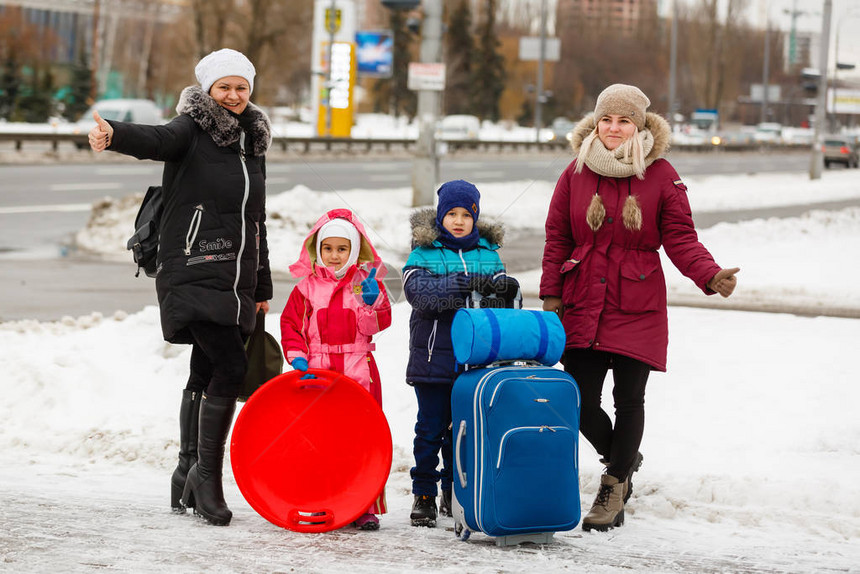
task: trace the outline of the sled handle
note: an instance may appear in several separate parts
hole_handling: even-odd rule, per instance
[[[342,373],[324,369],[311,368],[305,371],[292,370],[284,373],[278,377],[284,380],[294,387],[299,389],[312,388],[326,390],[345,377]]]
[[[466,473],[464,472],[461,460],[461,447],[462,439],[466,432],[466,420],[461,420],[458,431],[455,447],[456,466],[461,487],[466,489],[467,481]]]

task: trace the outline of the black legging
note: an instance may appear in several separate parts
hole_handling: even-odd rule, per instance
[[[190,366],[190,375],[185,389],[198,392],[205,391],[207,395],[228,398],[237,398],[247,367],[247,357],[239,326],[224,326],[209,322],[197,322],[188,325],[193,339]]]
[[[579,386],[582,400],[580,428],[583,435],[609,464],[607,473],[622,481],[627,477],[642,440],[644,428],[644,399],[646,383],[651,369],[647,364],[627,356],[588,349],[573,349],[565,351],[563,359],[565,370],[573,376]],[[615,428],[609,416],[601,407],[602,389],[607,372],[611,368],[613,372],[613,394],[615,410]]]

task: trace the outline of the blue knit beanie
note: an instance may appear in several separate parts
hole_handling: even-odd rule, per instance
[[[444,183],[438,190],[437,222],[441,227],[441,222],[445,215],[452,209],[456,207],[461,207],[467,210],[471,215],[473,219],[477,222],[480,211],[480,194],[476,186],[471,183],[464,180],[455,180]]]
[[[453,180],[443,184],[437,191],[438,199],[436,215],[436,225],[440,233],[439,239],[447,246],[453,248],[471,248],[477,243],[478,239],[477,223],[480,212],[480,194],[475,185],[464,180]],[[475,224],[472,231],[468,236],[461,238],[454,238],[443,226],[443,219],[450,210],[457,207],[465,208],[471,215]]]

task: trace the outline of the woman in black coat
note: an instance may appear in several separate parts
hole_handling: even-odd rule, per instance
[[[244,342],[253,329],[257,310],[267,311],[272,292],[265,224],[265,154],[272,137],[267,114],[249,102],[255,74],[254,66],[243,54],[226,48],[207,55],[194,69],[200,85],[184,88],[176,109],[179,115],[165,126],[151,126],[104,120],[95,112],[96,127],[89,134],[89,143],[94,151],[110,150],[143,159],[165,162],[162,181],[164,208],[160,228],[156,283],[164,340],[192,345],[190,376],[180,404],[180,461],[172,476],[172,509],[183,514],[187,506],[213,524],[226,526],[233,517],[223,498],[222,471],[225,446],[247,364]]]

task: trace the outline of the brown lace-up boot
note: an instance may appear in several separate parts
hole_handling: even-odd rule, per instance
[[[604,474],[601,478],[600,487],[591,509],[582,522],[582,528],[586,531],[594,530],[603,531],[623,525],[624,520],[623,483],[612,475]]]
[[[633,492],[633,486],[632,477],[633,473],[639,470],[644,460],[644,457],[641,452],[637,452],[627,477],[623,483],[623,501],[626,505]],[[601,458],[600,462],[608,468],[610,463],[606,458]]]

